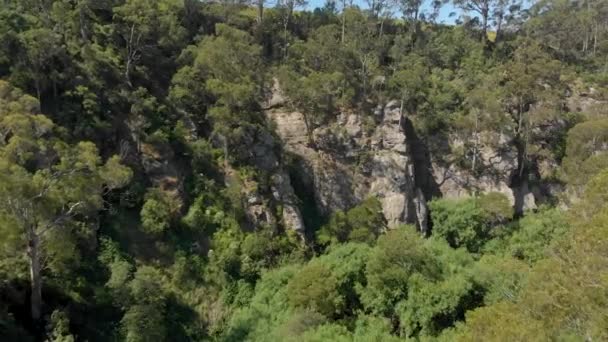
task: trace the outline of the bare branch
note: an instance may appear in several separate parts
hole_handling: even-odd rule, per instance
[[[59,215],[56,219],[49,223],[40,231],[39,235],[43,235],[48,231],[53,228],[58,226],[63,222],[68,219],[73,217],[77,214],[76,209],[85,203],[83,201],[79,201],[69,206],[65,212]]]

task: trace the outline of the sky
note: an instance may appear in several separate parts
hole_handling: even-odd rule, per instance
[[[459,15],[450,17],[450,12],[455,12],[459,13],[460,11],[454,7],[452,3],[447,3],[441,8],[437,22],[447,24],[454,24]],[[306,8],[311,10],[317,7],[322,7],[326,0],[308,0],[308,4]],[[362,8],[367,8],[368,6],[364,0],[355,0],[354,3],[358,5]],[[430,10],[430,3],[426,9],[426,10]]]

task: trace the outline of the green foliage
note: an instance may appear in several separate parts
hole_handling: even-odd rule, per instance
[[[146,233],[155,234],[159,234],[168,229],[173,219],[179,208],[179,204],[175,198],[170,194],[160,189],[153,188],[149,189],[145,197],[145,201],[140,212],[142,227]]]
[[[422,104],[428,96],[429,80],[427,76],[429,72],[428,67],[425,63],[425,59],[419,56],[410,54],[405,57],[400,57],[403,68],[401,68],[393,74],[389,81],[389,86],[402,102],[403,108],[409,113],[415,115]]]
[[[3,238],[0,244],[0,274],[2,278],[7,280],[11,279],[27,279],[28,275],[28,263],[26,255],[22,251],[22,247],[25,243],[24,237],[17,228],[18,224],[13,217],[5,215],[1,215],[0,218],[0,234],[2,234]]]
[[[283,90],[288,96],[293,108],[297,108],[302,110],[309,139],[312,139],[312,131],[321,124],[334,116],[340,103],[343,92],[344,75],[339,72],[321,72],[313,71],[306,76],[300,76],[284,66],[279,72],[279,79]]]
[[[228,325],[223,339],[227,341],[240,341],[246,339],[266,341],[272,339],[272,330],[288,320],[286,313],[289,307],[289,298],[287,295],[287,285],[298,269],[297,265],[290,265],[285,267],[274,270],[264,274],[256,286],[255,294],[251,299],[250,304],[245,308],[237,310],[232,316]]]
[[[69,324],[69,320],[65,312],[59,310],[55,310],[51,315],[49,327],[50,332],[49,337],[49,342],[74,342],[75,340],[74,336],[70,333]]]
[[[141,216],[142,226],[145,231],[149,233],[161,233],[168,228],[169,224],[170,224],[171,214],[169,210],[166,205],[162,202],[160,202],[152,198],[147,200],[142,207]]]
[[[422,238],[415,233],[412,227],[406,226],[399,229],[389,231],[386,235],[382,235],[378,240],[377,244],[370,256],[365,271],[367,286],[361,290],[360,298],[365,308],[374,313],[390,316],[395,309],[395,305],[407,296],[409,280],[413,274],[420,273],[433,277],[436,271],[427,250],[423,247]]]
[[[508,198],[503,194],[498,192],[490,192],[482,194],[478,197],[478,201],[480,206],[485,213],[489,222],[494,223],[499,223],[508,221],[513,218],[513,209],[510,203]]]
[[[603,307],[608,299],[605,291],[587,291],[586,286],[603,287],[606,281],[600,268],[606,267],[607,260],[602,251],[606,248],[606,240],[600,236],[606,233],[606,210],[592,218],[579,223],[554,249],[554,253],[548,258],[538,262],[533,268],[518,297],[481,308],[467,314],[467,324],[462,326],[458,340],[466,341],[472,338],[489,339],[516,339],[529,340],[570,339],[577,340],[586,338],[603,339],[607,336],[605,330],[606,316]]]
[[[493,250],[492,245],[497,245],[498,250],[513,257],[530,262],[535,262],[546,257],[546,255],[553,242],[559,240],[569,229],[566,217],[559,209],[548,209],[544,208],[537,212],[528,214],[511,227],[503,229],[511,229],[510,235],[503,237],[502,241],[496,241],[488,245],[488,249]]]
[[[288,284],[287,293],[291,306],[313,310],[330,317],[342,310],[344,300],[337,290],[337,281],[330,270],[321,264],[315,263],[304,268],[293,277]]]
[[[532,16],[525,26],[528,32],[535,37],[545,45],[549,47],[555,47],[552,51],[564,61],[591,61],[601,64],[598,56],[605,53],[606,46],[599,43],[604,40],[608,32],[604,28],[595,30],[593,36],[593,42],[580,38],[583,32],[595,26],[605,11],[599,3],[591,2],[585,3],[585,6],[576,5],[570,2],[561,0],[547,1],[537,1],[531,9]]]
[[[292,261],[298,259],[297,246],[290,240],[288,236],[274,237],[271,229],[264,229],[247,235],[242,242],[241,247],[241,275],[249,279],[256,279],[264,270],[269,269],[287,260]]]
[[[259,99],[261,92],[259,88],[261,84],[259,69],[261,65],[260,60],[260,48],[253,43],[252,37],[245,32],[220,23],[216,27],[216,37],[206,37],[197,48],[194,63],[195,68],[206,78],[205,89],[216,98],[217,104],[226,108],[231,112],[250,109],[255,106],[255,102]],[[219,109],[214,117],[218,120],[224,121],[229,125],[234,125],[236,118],[220,117]]]
[[[579,219],[587,220],[602,211],[608,200],[608,195],[605,190],[608,185],[608,169],[605,169],[596,175],[586,184],[585,189],[582,195],[582,199],[576,206],[573,211],[573,216],[571,220],[574,222],[580,222]]]
[[[453,250],[446,242],[430,239],[425,242],[424,248],[430,257],[428,263],[433,265],[432,272],[423,273],[419,272],[412,275],[408,282],[407,296],[396,305],[401,335],[410,337],[419,336],[436,336],[443,330],[452,326],[463,319],[465,311],[478,307],[483,289],[470,271],[475,266],[473,257],[463,249]]]
[[[126,0],[122,6],[114,8],[114,12],[126,23],[128,28],[133,26],[138,30],[137,34],[153,41],[157,39],[157,43],[160,47],[167,48],[178,48],[185,35],[184,28],[180,26],[178,12],[183,5],[180,0],[162,0],[152,4],[139,0]]]
[[[343,326],[336,324],[325,324],[320,326],[315,329],[311,329],[299,337],[301,341],[314,342],[327,341],[331,340],[332,341],[346,342],[351,340],[351,337],[347,329]]]
[[[136,304],[128,309],[121,322],[125,337],[125,340],[131,342],[140,342],[152,340],[164,340],[167,335],[165,323],[164,324],[165,318],[162,309],[153,304]]]
[[[246,338],[241,333],[249,332],[249,338],[256,340],[289,339],[301,339],[329,319],[346,315],[359,305],[355,287],[365,282],[364,271],[370,248],[362,244],[350,243],[331,248],[328,253],[312,260],[301,268],[292,264],[264,274],[256,287],[254,296],[245,308],[237,311],[234,317],[239,319],[231,324],[230,333],[227,338],[229,340]]]
[[[335,243],[351,242],[361,242],[372,243],[381,232],[385,230],[386,224],[382,212],[381,204],[376,198],[371,197],[346,212],[338,211],[332,214],[327,224],[321,227],[317,234],[317,241],[322,245],[327,245]]]
[[[359,315],[355,325],[353,336],[353,340],[358,342],[371,341],[387,341],[392,342],[401,340],[398,337],[391,334],[392,329],[389,319],[371,316]]]
[[[144,266],[136,270],[133,278],[127,286],[130,291],[130,304],[121,321],[122,330],[126,341],[135,341],[163,340],[167,337],[166,316],[166,300],[163,288],[161,286],[161,274],[155,269],[149,266]]]
[[[606,340],[606,249],[607,127],[603,105],[607,92],[605,5],[602,1],[539,0],[526,6],[502,1],[455,1],[455,7],[466,10],[454,25],[437,24],[440,3],[375,1],[367,11],[345,2],[308,12],[301,1],[282,2],[272,9],[268,3],[208,2],[189,0],[56,0],[52,1],[4,0],[0,12],[0,330],[5,340],[45,339],[49,341],[98,340],[157,341],[337,341]],[[434,199],[430,205],[434,236],[425,240],[411,227],[387,228],[378,199],[370,198],[347,210],[319,215],[318,178],[302,166],[313,155],[352,164],[392,143],[375,127],[398,124],[407,134],[407,152],[414,164],[415,187],[439,196],[433,187],[472,186],[507,180],[515,195],[526,185],[550,203],[565,200],[562,209],[543,207],[516,215],[506,196],[491,192],[459,200]],[[254,190],[280,223],[284,197],[272,180],[289,165],[284,149],[304,160],[293,163],[289,181],[301,200],[309,241],[276,224],[252,227],[243,190]],[[309,146],[281,145],[275,130],[283,136],[285,126],[272,124],[264,111],[288,115],[289,109],[303,114]],[[353,138],[344,133],[336,150],[316,138],[326,127],[357,116],[363,128]],[[390,102],[398,104],[402,117],[390,123],[381,111]],[[354,195],[361,196],[371,184],[353,184]],[[354,151],[366,144],[360,155],[342,154],[342,146]],[[38,302],[40,317],[24,317]],[[566,191],[556,196],[560,187],[547,181],[561,182]],[[161,154],[150,153],[151,146],[164,148]]]
[[[498,223],[503,222],[512,217],[512,212],[507,199],[501,194],[495,193],[461,200],[441,199],[432,201],[430,204],[433,227],[433,235],[446,240],[453,248],[465,247],[472,252],[478,252],[485,242],[489,240],[491,236],[490,232],[493,226]]]
[[[474,275],[475,281],[485,289],[484,300],[485,305],[491,305],[503,301],[513,301],[518,295],[527,280],[530,270],[530,266],[524,262],[514,258],[491,255],[484,255],[475,266],[474,271]]]
[[[32,292],[31,316],[36,320],[41,316],[42,269],[47,269],[56,275],[67,272],[70,267],[76,267],[74,261],[79,260],[76,245],[77,238],[85,238],[90,231],[87,220],[88,215],[94,216],[104,206],[103,197],[104,193],[127,183],[132,175],[131,171],[120,163],[118,157],[112,157],[104,165],[95,144],[88,142],[70,144],[61,139],[61,130],[49,119],[43,115],[29,112],[13,111],[27,109],[22,105],[32,101],[6,85],[2,94],[3,101],[18,103],[0,111],[0,129],[5,133],[0,144],[0,169],[1,173],[0,200],[2,207],[0,214],[4,224],[11,223],[9,236],[21,237],[14,242],[20,242],[12,252],[19,250],[28,259]]]
[[[608,167],[608,155],[605,151],[605,146],[608,141],[608,120],[604,119],[585,121],[577,125],[568,131],[565,157],[562,164],[562,168],[565,180],[568,182],[569,186],[573,188],[577,194],[581,193],[584,187],[592,177],[604,169]]]
[[[277,334],[283,339],[288,340],[297,340],[302,338],[307,335],[306,332],[315,329],[327,322],[327,318],[321,314],[315,311],[305,310],[307,311],[297,311],[291,315],[288,321],[283,324]]]
[[[364,245],[350,243],[330,249],[325,255],[313,260],[293,277],[288,286],[288,293],[292,306],[301,307],[318,312],[329,318],[342,316],[347,311],[355,310],[359,306],[355,287],[365,283],[364,268],[370,252],[369,248]]]
[[[464,312],[470,304],[470,297],[474,289],[474,284],[463,275],[452,276],[440,282],[429,281],[417,274],[410,279],[407,299],[398,304],[397,308],[400,320],[402,335],[407,336],[413,336],[417,334],[429,336],[434,336],[447,327],[451,326],[454,322],[463,318]]]
[[[208,208],[204,197],[200,195],[194,202],[189,209],[186,215],[181,219],[184,224],[192,229],[201,230],[205,230],[209,224],[213,224],[217,220],[215,216],[217,215],[221,215],[221,213],[216,213],[212,208]]]

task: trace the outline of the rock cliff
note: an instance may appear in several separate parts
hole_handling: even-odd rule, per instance
[[[241,192],[245,198],[245,213],[249,221],[254,227],[263,225],[274,226],[278,223],[301,236],[305,235],[305,228],[302,216],[300,212],[298,199],[295,194],[289,177],[286,171],[286,167],[282,159],[281,150],[277,140],[267,131],[258,127],[245,131],[244,135],[248,148],[240,152],[240,159],[245,160],[258,171],[264,174],[266,178],[263,186],[246,184],[242,187]],[[227,172],[227,176],[231,178],[231,172]]]
[[[287,153],[294,155],[297,164],[295,176],[300,178],[307,187],[314,190],[315,203],[319,212],[328,214],[336,210],[348,209],[370,196],[376,196],[382,204],[383,212],[390,227],[407,222],[417,224],[423,232],[427,229],[427,215],[425,194],[416,181],[414,160],[405,130],[405,118],[402,114],[398,102],[392,101],[384,106],[380,106],[370,115],[361,115],[353,113],[341,113],[334,122],[315,129],[312,134],[314,143],[309,143],[305,122],[302,113],[288,110],[277,102],[266,112],[268,119],[273,123]]]
[[[242,152],[251,165],[269,175],[265,188],[249,187],[243,188],[247,216],[253,226],[278,224],[305,237],[306,232],[302,192],[310,194],[316,214],[327,215],[337,210],[347,210],[371,196],[378,198],[382,205],[383,214],[390,228],[405,223],[415,224],[425,235],[429,229],[427,201],[437,197],[459,198],[481,193],[498,192],[507,196],[517,213],[533,209],[540,203],[554,197],[560,189],[558,184],[550,181],[559,163],[551,156],[534,159],[533,167],[521,175],[518,169],[517,151],[508,138],[499,131],[482,131],[473,165],[464,165],[456,157],[469,149],[472,137],[449,134],[419,137],[412,123],[402,110],[398,101],[391,101],[366,112],[343,112],[313,130],[310,137],[303,113],[291,109],[276,83],[264,109],[269,126],[275,135],[261,129],[247,133],[250,138],[247,150]],[[538,136],[548,142],[567,130],[563,121],[546,122]],[[570,99],[567,106],[575,109],[597,107],[597,101],[577,94]],[[294,190],[294,184],[300,184],[298,191]]]
[[[536,208],[539,203],[555,195],[556,187],[544,181],[558,165],[552,158],[537,159],[534,170],[527,170],[525,176],[518,177],[517,151],[501,132],[483,132],[485,141],[494,141],[490,144],[480,144],[477,160],[477,173],[452,158],[456,151],[463,148],[465,137],[450,135],[418,137],[410,119],[401,110],[398,101],[390,101],[368,113],[342,112],[335,119],[313,130],[311,143],[309,139],[303,114],[289,109],[275,87],[272,98],[267,106],[266,115],[273,126],[286,153],[295,157],[296,171],[292,176],[298,178],[307,188],[312,190],[318,212],[325,214],[350,208],[371,196],[377,197],[382,204],[383,213],[390,227],[405,223],[414,223],[422,232],[427,233],[428,219],[427,200],[438,197],[459,198],[481,193],[500,192],[508,198],[517,212]],[[547,123],[547,135],[554,135],[553,129],[563,129],[561,122]]]

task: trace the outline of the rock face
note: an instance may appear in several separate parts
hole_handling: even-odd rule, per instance
[[[503,147],[497,149],[486,145],[479,146],[479,155],[476,161],[483,173],[474,173],[469,169],[459,167],[456,163],[437,162],[432,164],[433,175],[438,185],[443,198],[460,198],[480,193],[495,192],[504,194],[517,212],[522,212],[537,208],[537,199],[543,199],[542,190],[536,186],[532,187],[527,180],[514,185],[513,178],[517,171],[517,153],[502,136],[495,134],[498,145]],[[452,149],[457,149],[462,146],[462,141],[452,136],[449,140]]]
[[[416,189],[413,160],[410,149],[407,143],[403,122],[403,117],[398,103],[394,101],[388,103],[381,112],[377,111],[381,118],[380,123],[372,134],[369,147],[373,156],[370,167],[371,171],[370,186],[368,196],[375,196],[379,198],[382,204],[385,217],[391,226],[407,222],[416,222],[421,230],[426,231],[426,213],[426,201],[418,202],[416,198]],[[419,220],[418,215],[422,215]]]
[[[604,113],[606,107],[607,101],[603,100],[597,99],[597,90],[593,88],[586,88],[573,91],[568,95],[570,95],[567,99],[567,106],[571,112],[578,112],[585,113],[593,115],[598,113]]]
[[[493,141],[489,144],[479,144],[475,172],[451,158],[457,150],[467,150],[463,138],[470,144],[471,137],[460,137],[456,135],[437,135],[419,139],[409,119],[402,113],[399,102],[391,101],[367,113],[343,112],[316,128],[309,137],[303,114],[289,109],[276,81],[270,99],[264,104],[266,115],[279,138],[284,151],[294,161],[289,173],[285,172],[285,165],[274,169],[277,182],[273,187],[277,189],[274,199],[287,204],[283,210],[283,219],[297,230],[304,230],[296,196],[289,179],[295,177],[312,194],[317,211],[322,214],[351,208],[368,197],[375,196],[380,200],[385,217],[390,227],[405,223],[415,223],[422,232],[427,233],[428,217],[427,201],[436,197],[459,198],[481,193],[498,192],[507,196],[517,213],[535,209],[539,203],[554,195],[560,187],[540,180],[550,178],[558,164],[552,157],[535,159],[533,169],[527,170],[525,175],[519,174],[517,153],[511,141],[500,132],[483,132],[481,141]],[[588,95],[576,93],[570,98],[567,105],[574,110],[589,111],[604,104]],[[548,136],[540,138],[549,142],[563,132],[565,123],[557,120],[548,123],[540,129]]]
[[[169,145],[165,143],[141,143],[141,163],[144,171],[150,180],[153,186],[163,191],[177,200],[181,207],[183,204],[183,176],[177,169],[173,151]]]
[[[448,198],[458,198],[479,192],[498,192],[503,194],[514,204],[515,198],[510,187],[510,176],[517,167],[517,158],[516,151],[508,147],[498,151],[493,148],[483,145],[479,146],[479,156],[476,162],[485,171],[481,174],[475,174],[470,170],[459,167],[454,163],[433,163],[433,174],[439,186],[442,196]],[[448,150],[455,150],[461,148],[465,143],[457,137],[448,137],[447,141],[450,146],[445,146],[445,149],[440,149],[435,153],[446,155],[451,152]],[[505,146],[509,146],[506,141],[505,137],[498,135],[493,138],[497,141],[496,145]],[[440,145],[437,142],[435,146]]]
[[[305,228],[298,204],[298,200],[295,194],[288,175],[282,162],[277,142],[271,134],[265,130],[257,128],[247,131],[245,135],[249,149],[240,152],[242,159],[248,159],[250,164],[269,178],[267,187],[261,187],[245,184],[241,190],[246,200],[244,204],[246,214],[250,223],[255,227],[264,225],[273,226],[279,223],[285,228],[296,232],[299,236],[304,237],[305,233]],[[279,207],[280,213],[275,209]],[[280,217],[280,223],[276,215]]]
[[[298,206],[298,202],[289,178],[286,172],[282,171],[273,175],[271,188],[274,200],[282,204],[282,218],[284,226],[294,231],[300,235],[303,236],[305,232],[304,222]]]
[[[345,210],[374,195],[382,202],[383,213],[390,227],[407,222],[417,223],[422,230],[426,230],[426,202],[423,195],[417,196],[413,161],[403,125],[404,120],[398,103],[393,101],[382,107],[376,109],[373,116],[366,115],[366,119],[375,120],[374,125],[366,125],[361,116],[353,113],[341,113],[335,122],[313,130],[313,144],[309,144],[305,122],[302,113],[289,111],[279,105],[267,110],[267,116],[273,123],[286,151],[297,158],[297,175],[307,187],[314,190],[315,203],[319,212],[328,214],[336,210]],[[366,126],[376,126],[371,131]]]
[[[484,170],[482,174],[475,174],[453,162],[440,162],[443,153],[447,154],[464,143],[455,136],[429,138],[434,147],[430,153],[417,136],[409,120],[402,114],[398,101],[392,101],[368,114],[341,113],[333,123],[325,124],[313,131],[314,144],[310,144],[303,115],[299,112],[290,111],[276,103],[265,112],[273,124],[285,150],[297,158],[296,176],[309,188],[313,190],[317,208],[320,213],[328,214],[336,210],[348,209],[373,195],[381,201],[384,215],[390,227],[405,223],[413,223],[426,235],[429,213],[426,202],[435,197],[462,198],[478,193],[493,192],[504,193],[518,212],[536,208],[537,200],[543,198],[543,191],[536,186],[531,186],[527,181],[514,185],[512,180],[517,168],[517,154],[499,133],[492,133],[500,148],[481,145],[478,162]],[[445,151],[435,147],[445,145]],[[433,143],[434,139],[443,141]]]

